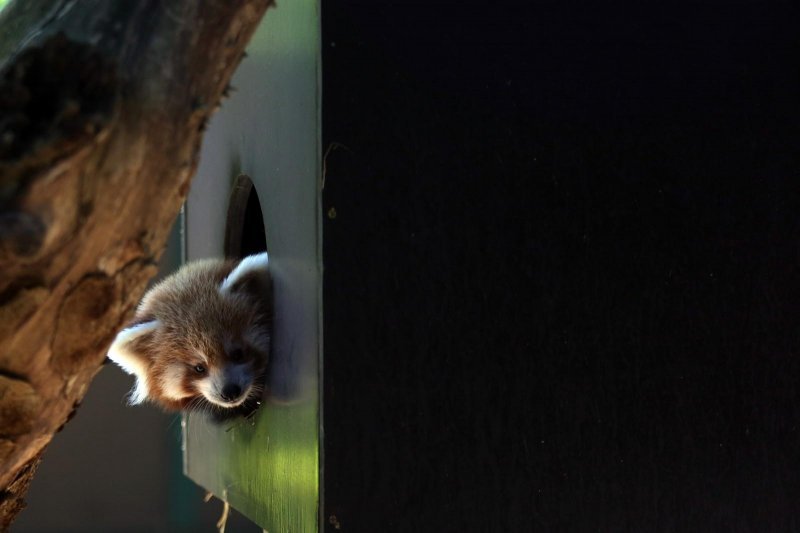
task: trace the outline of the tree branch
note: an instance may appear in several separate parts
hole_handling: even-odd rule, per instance
[[[0,528],[5,530],[22,507],[21,500],[45,446],[78,406],[116,331],[131,313],[153,273],[173,221],[187,193],[196,166],[203,128],[220,100],[250,38],[271,0],[80,1],[19,0],[8,5],[0,17],[0,51],[5,57],[0,78],[0,492]]]

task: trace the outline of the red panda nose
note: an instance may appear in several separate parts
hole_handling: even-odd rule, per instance
[[[228,384],[223,387],[221,394],[221,398],[226,401],[234,401],[239,397],[241,393],[241,389],[238,385],[234,384]]]

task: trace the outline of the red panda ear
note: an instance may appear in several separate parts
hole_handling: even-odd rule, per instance
[[[257,295],[261,294],[269,288],[270,284],[270,280],[268,258],[268,254],[265,252],[258,254],[249,256],[242,259],[239,263],[221,283],[219,289],[222,294],[232,294],[240,292],[246,292]]]
[[[128,373],[136,376],[136,384],[129,396],[129,403],[132,405],[141,403],[149,396],[148,367],[149,360],[142,350],[143,342],[153,335],[160,325],[159,320],[153,320],[138,323],[119,332],[108,351],[108,357]]]

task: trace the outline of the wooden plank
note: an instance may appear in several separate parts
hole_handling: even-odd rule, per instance
[[[324,142],[346,146],[329,152],[324,192],[324,312],[325,520],[331,530],[376,532],[669,531],[792,531],[800,529],[797,510],[800,499],[800,354],[798,250],[800,107],[796,104],[798,43],[794,7],[728,3],[725,9],[675,10],[673,6],[502,1],[412,2],[343,0],[323,3]]]
[[[193,414],[184,420],[185,470],[189,476],[269,531],[315,531],[318,525],[319,477],[319,421],[320,283],[318,199],[319,153],[318,79],[319,47],[318,2],[307,1],[279,3],[253,37],[248,52],[233,81],[234,93],[211,122],[203,148],[200,167],[190,192],[187,210],[187,252],[189,260],[222,255],[228,195],[235,176],[243,172],[251,177],[260,198],[275,286],[275,322],[269,386],[272,392],[252,420],[216,426]]]

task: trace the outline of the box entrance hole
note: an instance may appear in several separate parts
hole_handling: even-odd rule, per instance
[[[267,251],[266,233],[259,198],[255,187],[249,176],[242,174],[235,179],[230,196],[227,215],[224,248],[225,256],[231,258],[239,258]]]

